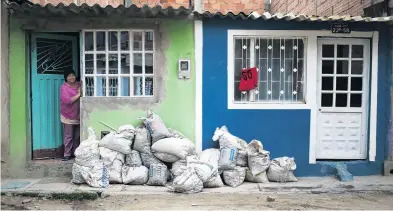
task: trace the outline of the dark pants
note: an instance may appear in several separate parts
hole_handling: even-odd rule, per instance
[[[64,156],[69,156],[74,155],[74,153],[75,149],[79,146],[80,140],[80,125],[75,125],[65,124],[63,123],[64,143]]]

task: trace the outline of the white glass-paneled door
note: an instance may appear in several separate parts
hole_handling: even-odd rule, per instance
[[[368,103],[369,88],[370,41],[366,39],[326,39],[318,39],[318,80],[317,84],[318,102],[317,134],[316,159],[336,159],[340,160],[351,159],[366,159],[367,155],[367,144],[368,112],[369,102]]]

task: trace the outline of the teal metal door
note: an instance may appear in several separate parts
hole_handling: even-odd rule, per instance
[[[77,43],[77,37],[53,34],[36,33],[38,34],[32,34],[31,45],[32,52],[31,55],[31,70],[32,104],[33,159],[40,159],[61,157],[63,153],[63,140],[62,125],[60,121],[60,87],[64,82],[63,72],[67,69],[72,69],[76,71],[78,66]]]

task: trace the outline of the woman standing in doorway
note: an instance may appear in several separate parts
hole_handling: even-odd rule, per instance
[[[64,141],[64,154],[63,161],[67,161],[71,159],[74,155],[75,149],[79,146],[80,140],[80,115],[79,117],[80,110],[80,106],[81,88],[80,83],[76,81],[76,76],[74,70],[66,70],[64,74],[65,83],[61,86],[60,91],[60,117],[63,125]]]

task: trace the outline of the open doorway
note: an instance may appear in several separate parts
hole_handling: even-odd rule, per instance
[[[43,159],[52,159],[62,157],[64,149],[63,144],[63,133],[62,125],[60,121],[60,87],[64,82],[64,71],[70,68],[74,70],[80,79],[79,54],[79,32],[68,32],[64,33],[32,33],[30,37],[30,59],[31,81],[31,109],[32,149],[32,160]]]

